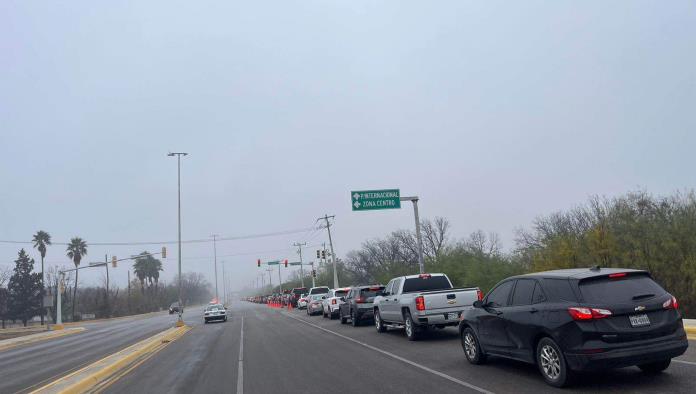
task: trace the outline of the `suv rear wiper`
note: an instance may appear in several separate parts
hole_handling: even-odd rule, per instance
[[[648,293],[646,294],[642,294],[636,295],[632,297],[632,300],[636,300],[646,298],[650,298],[655,296],[655,294]]]

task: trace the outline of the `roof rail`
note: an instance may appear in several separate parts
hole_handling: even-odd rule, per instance
[[[589,268],[591,269],[589,270],[594,271],[600,271],[600,269],[601,269],[599,265],[595,265]]]

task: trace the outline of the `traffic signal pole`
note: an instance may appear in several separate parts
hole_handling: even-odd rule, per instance
[[[411,201],[413,204],[414,210],[415,224],[415,228],[418,246],[418,256],[419,270],[421,274],[425,273],[424,260],[424,256],[422,236],[420,228],[420,224],[418,206],[419,197],[416,196],[412,197],[400,197],[400,201]]]

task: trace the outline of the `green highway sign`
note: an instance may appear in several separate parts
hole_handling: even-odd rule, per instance
[[[277,265],[281,262],[279,261],[270,261],[265,263],[268,265]]]
[[[399,189],[387,189],[383,190],[351,191],[351,203],[353,211],[375,210],[386,209],[396,209],[401,208],[400,193]]]
[[[289,265],[293,266],[302,265],[302,263],[300,262],[289,262]]]

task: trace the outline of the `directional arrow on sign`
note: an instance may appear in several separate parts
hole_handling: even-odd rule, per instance
[[[356,201],[357,200],[360,198],[360,194],[356,193],[353,195],[353,197]]]
[[[356,209],[360,207],[361,205],[360,203],[356,201],[353,205],[354,205]]]

